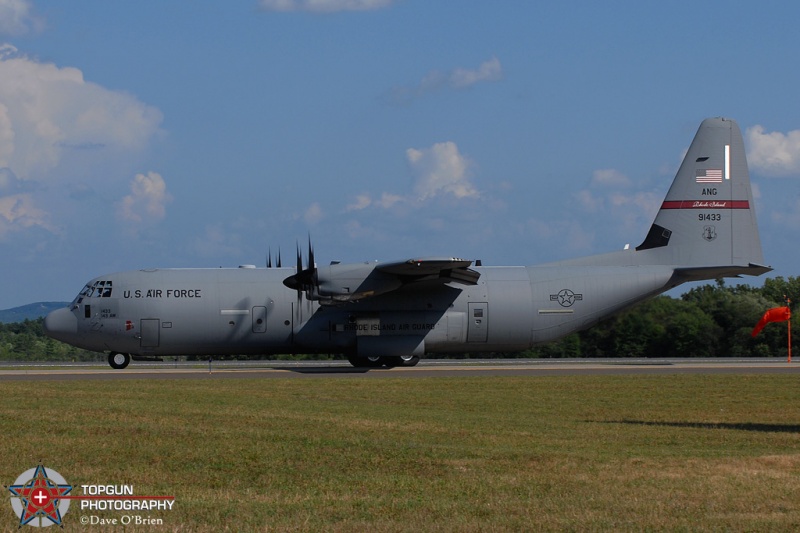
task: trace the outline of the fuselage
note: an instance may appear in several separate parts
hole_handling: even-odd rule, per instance
[[[377,297],[335,305],[321,305],[284,286],[283,280],[296,271],[288,268],[184,269],[139,270],[105,275],[91,280],[70,306],[47,317],[44,326],[50,336],[90,350],[127,353],[143,356],[304,353],[335,353],[381,356],[463,351],[515,351],[553,340],[596,323],[600,319],[664,289],[672,277],[672,268],[658,266],[596,267],[590,272],[579,266],[538,266],[530,267],[475,267],[481,277],[476,285],[416,283]]]

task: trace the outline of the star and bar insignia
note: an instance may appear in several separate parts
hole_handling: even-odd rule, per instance
[[[575,301],[582,301],[584,295],[580,294],[577,294],[571,290],[567,289],[561,289],[558,294],[550,294],[550,301],[556,301],[563,307],[569,307],[573,305]]]

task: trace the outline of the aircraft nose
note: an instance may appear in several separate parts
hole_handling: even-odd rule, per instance
[[[71,312],[69,308],[62,308],[50,312],[45,318],[43,324],[44,333],[48,336],[61,341],[68,341],[74,338],[77,331],[78,322],[76,316]]]

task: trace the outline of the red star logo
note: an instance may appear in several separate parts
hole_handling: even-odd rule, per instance
[[[20,527],[28,523],[36,517],[47,519],[56,525],[61,525],[62,520],[59,508],[60,498],[67,495],[72,489],[72,485],[58,484],[49,478],[45,469],[42,465],[38,465],[32,478],[28,481],[21,485],[13,485],[9,487],[10,492],[21,499],[23,511],[20,517]]]

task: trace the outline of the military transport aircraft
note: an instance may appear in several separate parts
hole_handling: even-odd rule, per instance
[[[109,274],[90,280],[69,307],[51,312],[44,320],[45,334],[78,347],[107,353],[112,368],[123,369],[133,360],[153,360],[165,355],[193,355],[305,353],[344,353],[355,367],[413,366],[428,352],[478,352],[523,350],[585,328],[636,303],[686,282],[743,275],[760,275],[772,269],[764,264],[740,127],[730,119],[712,118],[703,121],[647,234],[640,246],[597,256],[526,267],[485,267],[468,260],[444,257],[418,258],[392,262],[338,263],[317,267],[310,242],[305,268],[298,248],[296,266],[287,268],[268,260],[267,269],[248,266],[225,269],[149,269]]]

